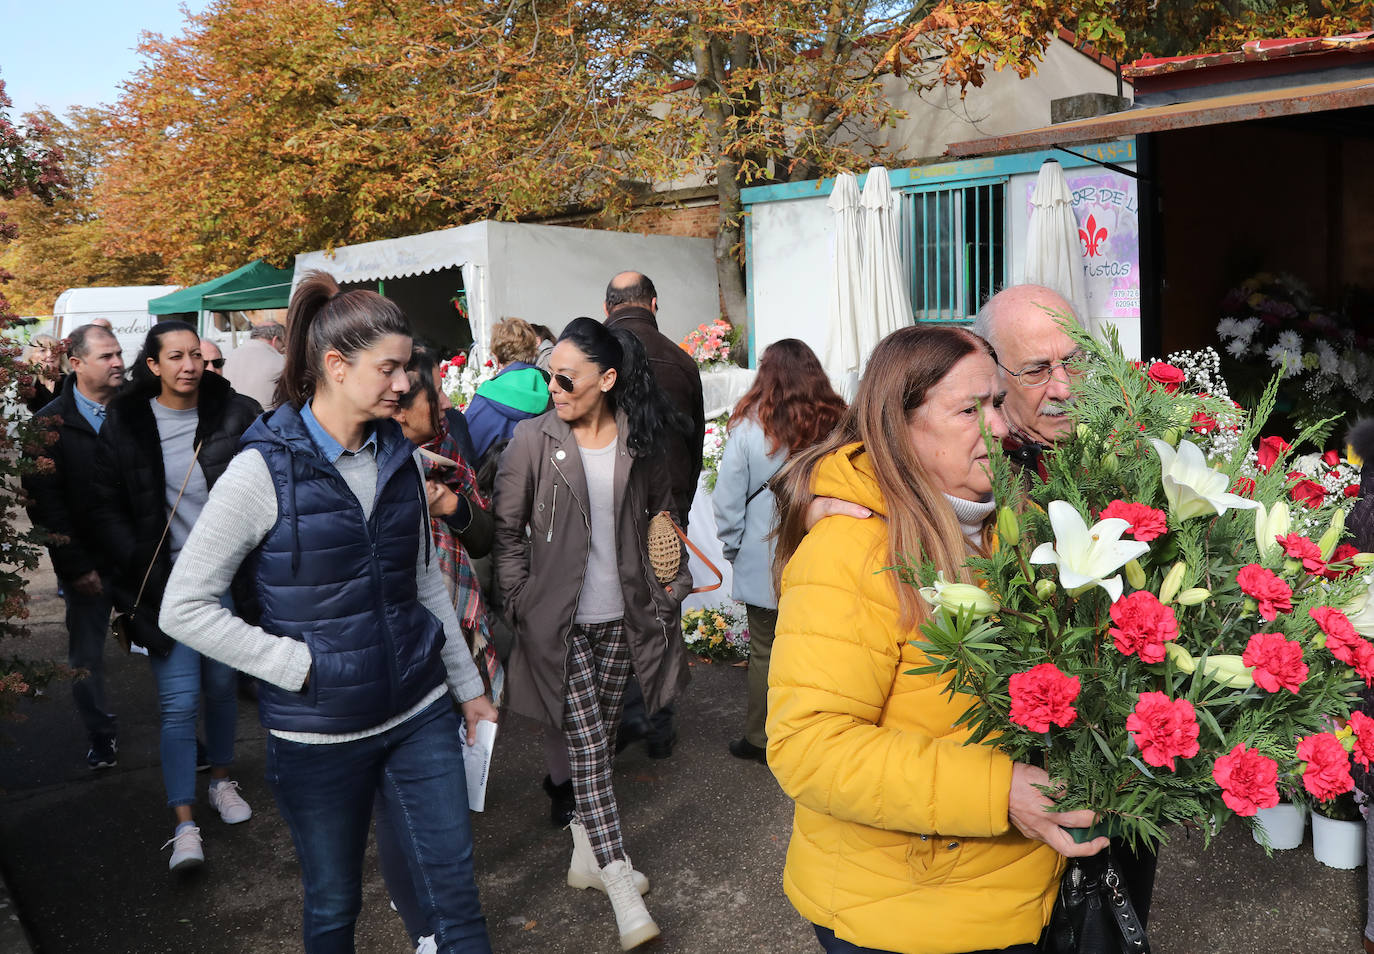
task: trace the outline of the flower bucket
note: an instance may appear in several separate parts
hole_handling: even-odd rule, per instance
[[[1256,829],[1253,834],[1256,843],[1263,844],[1261,837],[1260,828],[1268,835],[1270,847],[1275,850],[1289,850],[1299,847],[1302,843],[1306,825],[1306,811],[1304,807],[1287,802],[1282,802],[1271,808],[1261,808],[1256,813]]]
[[[1345,821],[1328,818],[1314,811],[1312,818],[1314,855],[1316,860],[1327,866],[1340,869],[1352,869],[1364,864],[1365,858],[1364,821]]]

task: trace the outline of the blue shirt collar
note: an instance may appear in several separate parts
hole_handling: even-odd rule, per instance
[[[78,410],[98,434],[105,419],[106,407],[82,394],[73,378],[70,385]]]
[[[301,409],[300,416],[312,440],[329,463],[335,464],[340,457],[347,453],[357,454],[369,449],[375,459],[378,451],[376,427],[370,428],[368,435],[361,448],[355,452],[350,452],[324,430],[313,414],[312,402],[307,402]]]

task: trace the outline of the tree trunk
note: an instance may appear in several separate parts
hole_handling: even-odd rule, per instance
[[[720,209],[714,250],[721,303],[725,317],[737,328],[746,328],[748,323],[746,286],[743,269],[735,249],[742,241],[743,230],[741,209],[738,200],[738,187],[735,187],[734,214],[728,210],[724,190],[720,189]]]

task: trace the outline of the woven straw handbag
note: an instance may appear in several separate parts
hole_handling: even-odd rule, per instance
[[[686,545],[716,577],[716,582],[706,586],[692,588],[692,593],[707,592],[719,588],[723,581],[723,576],[718,568],[693,544],[667,511],[661,511],[652,517],[649,523],[647,537],[648,555],[658,581],[666,586],[676,577],[681,567],[682,544]]]

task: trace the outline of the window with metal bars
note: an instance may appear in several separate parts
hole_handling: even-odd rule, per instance
[[[914,315],[917,320],[938,321],[970,321],[984,301],[1005,285],[1006,256],[1005,237],[1006,230],[1005,179],[956,187],[907,192],[902,196],[902,222],[906,240],[904,249]]]

